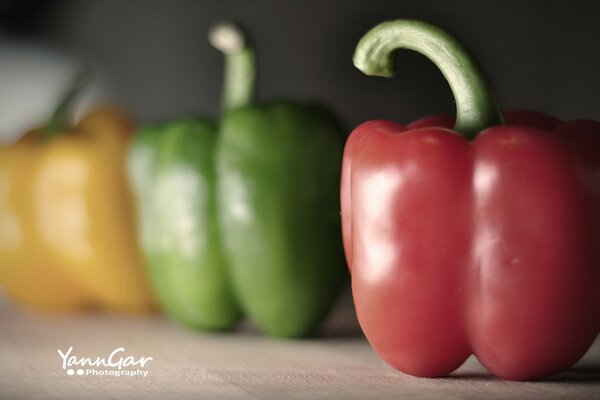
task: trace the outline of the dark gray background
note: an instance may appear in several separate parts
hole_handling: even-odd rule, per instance
[[[63,51],[71,52],[100,66],[118,89],[118,100],[131,108],[142,122],[192,114],[216,116],[219,112],[222,56],[206,42],[207,30],[216,19],[233,18],[245,26],[259,47],[259,99],[286,97],[322,100],[336,109],[348,130],[365,119],[387,118],[405,122],[430,114],[453,112],[453,102],[449,88],[435,66],[420,55],[403,51],[398,56],[397,77],[389,80],[364,76],[352,66],[351,58],[356,41],[370,28],[381,21],[398,18],[419,18],[441,25],[457,35],[475,53],[493,81],[503,107],[537,109],[566,119],[579,118],[600,119],[600,21],[600,1],[435,1],[431,0],[283,1],[195,1],[189,0],[159,1],[86,0],[82,1],[4,1],[0,9],[1,30],[13,37],[40,40]]]

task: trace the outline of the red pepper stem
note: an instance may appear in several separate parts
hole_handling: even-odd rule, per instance
[[[75,98],[81,93],[82,89],[86,86],[90,79],[91,72],[90,68],[86,66],[82,66],[76,71],[74,79],[70,86],[64,94],[49,121],[46,125],[42,132],[45,137],[51,137],[59,133],[67,130],[68,124],[68,115],[72,104]]]
[[[250,104],[254,96],[254,91],[256,76],[256,65],[254,52],[252,47],[248,42],[248,37],[240,27],[234,23],[229,21],[225,21],[216,24],[212,27],[209,33],[209,40],[213,47],[221,51],[225,57],[225,68],[223,88],[222,107],[224,112]]]
[[[472,139],[481,131],[488,127],[505,123],[493,88],[482,69],[474,58],[455,37],[440,28],[421,21],[411,20],[395,20],[380,24],[367,33],[360,41],[356,48],[353,60],[355,66],[365,74],[387,77],[394,76],[394,51],[401,48],[416,51],[428,57],[441,71],[450,85],[456,104],[456,122],[453,129],[468,139]]]

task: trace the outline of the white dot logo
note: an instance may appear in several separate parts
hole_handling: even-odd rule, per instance
[[[67,375],[71,376],[74,375],[75,371],[73,369],[69,369],[66,371]]]
[[[82,369],[78,369],[77,371],[77,375],[81,376],[84,375],[84,370]]]

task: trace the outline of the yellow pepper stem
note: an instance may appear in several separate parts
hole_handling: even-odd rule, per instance
[[[77,96],[90,80],[91,74],[90,68],[86,66],[81,66],[76,72],[72,83],[62,97],[60,102],[49,121],[43,130],[44,137],[51,137],[62,131],[67,130],[68,126],[67,116],[72,103]]]

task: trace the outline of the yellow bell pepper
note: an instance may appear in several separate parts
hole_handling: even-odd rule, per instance
[[[73,129],[57,129],[49,134],[48,127],[29,132],[18,142],[8,147],[0,148],[0,283],[10,297],[39,309],[63,311],[94,307],[126,311],[151,311],[153,302],[142,264],[141,254],[136,244],[133,206],[124,169],[124,157],[132,132],[132,124],[123,113],[115,109],[104,108],[92,111]]]

